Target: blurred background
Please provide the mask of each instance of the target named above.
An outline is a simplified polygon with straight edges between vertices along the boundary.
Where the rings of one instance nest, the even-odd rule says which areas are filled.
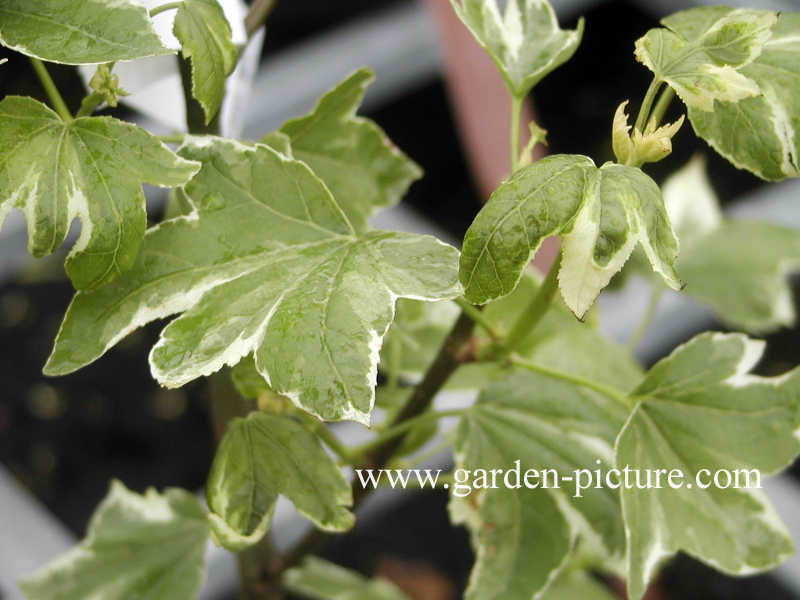
[[[135,491],[173,485],[201,491],[213,453],[213,436],[207,417],[208,391],[202,381],[177,390],[162,390],[150,376],[146,357],[163,323],[156,323],[129,336],[100,361],[68,377],[48,380],[40,373],[73,290],[61,271],[64,254],[35,262],[26,255],[23,221],[10,219],[0,234],[0,512],[0,600],[19,598],[13,581],[83,537],[90,516],[113,476]],[[401,205],[377,217],[375,226],[431,232],[457,245],[478,209],[507,169],[507,99],[492,66],[452,16],[448,0],[278,0],[263,38],[252,45],[247,63],[236,75],[223,133],[255,140],[288,118],[308,112],[319,95],[357,67],[368,64],[377,73],[362,112],[384,128],[391,139],[426,170]],[[548,132],[549,153],[586,153],[599,164],[612,158],[610,136],[613,111],[626,98],[637,106],[650,80],[650,73],[633,59],[633,42],[666,14],[693,5],[688,1],[552,0],[564,27],[573,28],[580,14],[587,18],[585,37],[573,59],[539,83],[528,109]],[[355,531],[328,546],[326,556],[343,565],[391,577],[416,598],[460,598],[473,562],[466,532],[449,526],[444,493],[378,495],[366,508]],[[659,182],[698,151],[707,157],[711,180],[724,205],[736,215],[761,218],[800,228],[800,189],[795,181],[766,187],[759,180],[720,159],[685,125],[674,141],[675,154],[646,170]],[[726,577],[681,556],[664,571],[652,598],[701,599],[800,598],[800,567],[797,560],[773,575],[739,579]],[[672,294],[664,296],[653,330],[639,347],[640,359],[649,364],[700,329],[720,328],[707,312]],[[110,113],[164,134],[181,127],[170,107],[181,100],[163,95],[165,89],[138,91],[128,104]],[[633,282],[621,291],[604,294],[601,305],[601,326],[608,335],[624,340],[646,304],[646,286]],[[800,363],[798,329],[784,329],[768,337],[767,356],[758,369],[763,374],[778,374]],[[767,490],[800,542],[800,486],[796,467]],[[0,95],[17,92],[46,100],[25,59],[2,49],[10,63],[3,68]],[[212,566],[203,598],[234,598],[235,566],[211,551]],[[51,72],[74,109],[84,94],[81,76],[75,68],[53,66]],[[276,521],[276,537],[297,537],[297,520]],[[164,201],[157,190],[148,190],[151,219],[159,220]],[[746,6],[792,10],[794,3],[747,1]],[[170,75],[153,64],[141,81]],[[671,117],[680,115],[676,102]]]

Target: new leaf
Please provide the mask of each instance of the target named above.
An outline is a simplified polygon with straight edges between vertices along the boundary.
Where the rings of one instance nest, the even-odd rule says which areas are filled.
[[[518,98],[524,97],[541,79],[571,58],[581,41],[584,24],[583,19],[579,20],[577,30],[560,30],[555,13],[547,0],[508,0],[503,16],[499,11],[496,0],[451,0],[455,12],[494,62],[512,95]]]
[[[276,501],[281,493],[293,502],[297,510],[321,528],[333,531],[343,531],[352,527],[355,518],[345,507],[353,504],[350,487],[335,464],[321,447],[316,437],[291,418],[254,412],[244,419],[238,419],[230,424],[217,452],[207,481],[206,492],[210,512],[209,518],[215,538],[228,550],[240,551],[258,542],[267,531]]]
[[[788,465],[800,450],[800,369],[780,377],[762,378],[747,374],[763,353],[763,344],[739,334],[706,334],[698,336],[655,365],[632,395],[638,402],[616,441],[616,466],[643,473],[660,469],[681,471],[684,485],[675,489],[662,480],[662,486],[645,489],[633,486],[622,489],[622,503],[628,549],[629,598],[639,600],[663,559],[682,550],[728,573],[742,575],[773,568],[793,552],[791,539],[763,493],[756,488],[754,469],[768,475]],[[721,488],[710,480],[718,470],[748,470],[749,485],[742,476],[739,486],[750,485],[750,489],[736,489],[723,476]],[[711,484],[704,490],[695,483]]]
[[[150,21],[147,9],[136,2],[129,0],[4,0],[0,5],[0,43],[23,54],[52,62],[70,64],[89,64],[141,58],[174,53],[163,46]]]
[[[119,481],[114,481],[107,496],[97,508],[89,524],[87,535],[81,543],[22,581],[20,587],[28,600],[57,600],[68,598],[115,600],[129,600],[133,598],[146,598],[150,600],[194,600],[203,579],[203,564],[208,532],[205,511],[193,496],[184,490],[172,488],[161,494],[150,488],[142,495],[129,491]]]
[[[27,218],[29,251],[35,256],[44,256],[56,250],[64,240],[72,220],[77,216],[82,222],[81,235],[66,260],[65,269],[76,288],[85,289],[101,286],[133,266],[146,228],[145,198],[141,187],[142,182],[164,186],[182,185],[198,171],[199,164],[178,157],[154,137],[139,127],[108,117],[83,117],[66,123],[52,110],[31,98],[10,96],[0,102],[0,223],[12,208],[20,209]]]
[[[288,570],[284,577],[284,584],[290,591],[315,600],[408,600],[407,596],[403,593],[391,582],[382,578],[368,579],[360,574],[310,555],[300,566]]]
[[[356,232],[325,185],[304,163],[288,158],[263,145],[251,147],[215,138],[192,139],[179,151],[184,158],[202,161],[202,169],[184,189],[196,211],[149,230],[136,266],[116,282],[94,292],[77,294],[69,309],[45,370],[51,374],[65,374],[92,362],[132,330],[152,320],[183,312],[164,329],[150,356],[151,371],[161,383],[172,388],[235,363],[253,352],[257,368],[273,390],[290,398],[296,405],[327,420],[351,419],[367,423],[372,406],[380,347],[398,297],[436,300],[458,296],[457,268],[458,252],[431,237],[383,231]]]
[[[553,155],[520,170],[497,188],[470,227],[465,237],[460,266],[460,276],[468,301],[481,304],[510,293],[516,286],[526,265],[546,236],[560,234],[563,239],[563,258],[559,274],[559,285],[566,304],[578,317],[582,317],[614,274],[621,269],[637,244],[641,244],[654,270],[660,274],[669,286],[679,290],[680,284],[672,266],[677,256],[678,243],[668,219],[658,186],[638,168],[608,163],[597,169],[588,157],[573,155]]]
[[[238,56],[238,51],[231,38],[231,29],[222,9],[216,0],[184,0],[175,17],[173,29],[176,38],[180,41],[184,58],[189,59],[191,66],[192,93],[203,108],[207,124],[217,113],[224,99],[226,78],[235,68]]]

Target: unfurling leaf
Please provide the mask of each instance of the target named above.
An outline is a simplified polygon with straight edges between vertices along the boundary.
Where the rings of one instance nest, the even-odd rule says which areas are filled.
[[[612,132],[612,143],[615,155],[619,163],[626,165],[640,166],[646,163],[657,162],[668,156],[672,150],[671,138],[677,133],[684,121],[683,115],[676,122],[656,128],[651,121],[642,132],[635,127],[632,136],[629,132],[631,128],[628,124],[628,117],[625,112],[625,108],[628,102],[624,101],[618,108],[614,118]]]
[[[95,511],[89,524],[87,535],[81,543],[22,581],[19,586],[28,600],[49,600],[101,598],[105,600],[130,600],[135,597],[151,600],[194,600],[202,582],[204,570],[203,566],[208,530],[205,510],[192,495],[181,489],[171,488],[160,494],[150,488],[142,496],[130,491],[118,481],[113,481],[108,494]]]
[[[719,7],[701,8],[695,15],[679,13],[663,21],[668,29],[652,29],[636,42],[635,57],[651,70],[657,78],[671,86],[688,107],[710,112],[714,110],[714,100],[734,102],[760,94],[758,84],[740,70],[759,56],[765,43],[770,37],[777,18],[775,12]],[[701,22],[705,29],[699,29]]]
[[[221,7],[216,0],[183,0],[176,14],[173,29],[175,36],[181,43],[183,57],[191,61],[192,94],[202,106],[207,124],[217,113],[224,99],[226,79],[234,70],[238,56],[238,51],[232,40],[230,26]]]
[[[756,333],[773,330],[780,326],[794,324],[795,314],[787,274],[800,269],[800,232],[768,223],[723,220],[716,197],[705,174],[703,159],[694,159],[668,179],[663,186],[664,201],[668,213],[681,241],[681,254],[675,269],[686,284],[685,293],[712,308],[719,319],[733,327]]]
[[[3,0],[0,4],[0,43],[23,54],[52,62],[70,64],[90,64],[141,58],[174,53],[163,46],[150,21],[147,9],[137,2],[130,0]]]
[[[288,570],[284,576],[284,584],[290,591],[315,600],[408,600],[407,596],[400,591],[394,584],[383,578],[368,579],[358,573],[313,556],[308,556],[300,566]]]
[[[379,353],[383,337],[393,317],[395,299],[401,297],[434,300],[456,297],[460,291],[457,279],[458,251],[431,237],[383,231],[356,233],[326,186],[304,163],[288,158],[263,145],[248,146],[216,138],[189,138],[179,154],[202,163],[202,171],[183,189],[196,208],[190,215],[169,221],[149,230],[135,267],[116,282],[92,293],[79,293],[71,303],[45,371],[50,374],[65,374],[92,362],[132,330],[152,320],[183,312],[164,329],[149,358],[155,379],[169,387],[179,386],[254,354],[257,368],[274,392],[287,396],[299,407],[326,420],[353,419],[367,424],[373,403]]]
[[[215,456],[207,482],[206,493],[210,510],[209,519],[215,540],[227,549],[238,552],[258,542],[268,530],[272,513],[279,495],[284,495],[292,502],[297,510],[321,528],[332,531],[343,531],[353,527],[354,517],[347,508],[352,504],[351,488],[336,465],[319,444],[318,439],[290,417],[253,412],[247,418],[234,420],[228,427]]]
[[[123,97],[129,94],[120,88],[118,76],[112,73],[113,64],[109,63],[104,63],[97,66],[96,70],[89,83],[89,88],[93,91],[82,100],[82,110],[85,108],[90,111],[100,103],[104,103],[111,107],[116,107],[118,103],[118,97]]]
[[[701,334],[652,367],[631,397],[637,403],[616,442],[616,466],[640,473],[680,471],[684,485],[677,487],[664,483],[644,489],[635,485],[621,489],[628,553],[628,596],[633,600],[640,599],[662,560],[682,550],[728,573],[740,575],[762,571],[778,565],[793,552],[791,539],[763,493],[754,487],[760,486],[760,477],[786,467],[800,451],[800,369],[796,369],[780,377],[762,378],[747,374],[763,353],[763,344],[739,334]],[[722,477],[720,486],[712,481],[719,471],[727,472],[730,481]],[[739,490],[732,484],[734,475],[739,481]]]
[[[518,98],[524,97],[541,79],[571,58],[581,41],[585,21],[580,19],[576,30],[560,30],[555,13],[547,0],[508,0],[503,15],[499,11],[496,0],[451,0],[455,12],[494,62],[512,95]]]
[[[280,130],[288,139],[292,156],[306,163],[327,185],[357,232],[365,230],[367,218],[380,209],[394,205],[399,201],[413,182],[421,177],[422,171],[418,166],[393,145],[386,135],[373,121],[355,115],[373,75],[369,69],[362,68],[356,71],[334,88],[322,96],[309,115],[287,121]],[[271,145],[277,142],[273,134],[269,134]]]
[[[77,216],[82,222],[81,235],[66,260],[65,269],[77,289],[101,287],[132,266],[136,258],[146,226],[145,198],[141,186],[143,182],[164,186],[182,185],[198,171],[199,164],[178,157],[156,138],[137,126],[108,117],[83,117],[66,123],[52,110],[31,98],[8,96],[0,104],[0,223],[12,208],[20,209],[27,218],[29,251],[37,257],[53,253],[64,240],[72,220]]]
[[[667,217],[658,186],[638,168],[607,163],[598,169],[588,157],[573,155],[553,155],[516,172],[510,179],[499,186],[471,225],[465,237],[460,266],[460,276],[468,301],[481,304],[510,293],[516,286],[526,265],[546,236],[560,234],[563,238],[563,257],[559,274],[559,285],[566,304],[578,317],[582,317],[611,278],[624,264],[639,242],[653,267],[671,288],[680,289],[680,284],[672,266],[677,256],[678,244]]]

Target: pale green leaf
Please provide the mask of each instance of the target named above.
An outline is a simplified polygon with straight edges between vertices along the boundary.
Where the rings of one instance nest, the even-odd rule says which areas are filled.
[[[258,371],[253,357],[249,356],[244,358],[238,363],[231,368],[231,379],[234,386],[243,398],[248,399],[257,398],[260,394],[269,389],[263,377]]]
[[[573,477],[575,469],[607,470],[613,466],[613,447],[616,436],[628,413],[627,408],[593,391],[535,373],[505,370],[483,389],[478,400],[459,425],[455,444],[456,468],[470,469],[475,478],[475,469],[514,469],[514,461],[520,460],[522,489],[507,488],[502,481],[497,489],[473,490],[469,496],[457,496],[466,490],[454,484],[450,510],[456,522],[464,522],[471,528],[479,556],[471,578],[470,593],[472,598],[531,598],[551,581],[571,553],[575,539],[581,539],[586,553],[601,561],[620,562],[625,551],[618,492],[609,488],[582,490],[580,499],[575,497],[575,481],[559,483],[561,489],[544,489],[540,477],[538,489],[526,489],[524,477],[526,469],[555,470],[560,476]],[[538,365],[614,386],[622,393],[632,390],[641,379],[640,371],[624,351],[569,315],[565,309],[552,308],[521,351]],[[523,283],[514,294],[487,307],[486,314],[498,307],[498,316],[514,310],[509,301],[528,285]]]
[[[637,128],[633,128],[633,134],[629,133],[631,128],[628,124],[628,116],[624,110],[628,102],[626,101],[619,105],[614,117],[612,131],[612,145],[617,161],[621,164],[639,166],[651,162],[657,162],[668,156],[672,150],[671,138],[679,131],[685,117],[681,116],[676,122],[657,127],[654,122],[650,121],[643,132]]]
[[[0,222],[13,207],[21,210],[27,219],[29,251],[37,257],[53,253],[64,240],[72,220],[77,216],[82,222],[81,234],[66,260],[66,270],[76,289],[100,287],[131,267],[136,258],[146,226],[145,198],[141,186],[143,182],[164,186],[182,185],[197,172],[199,164],[178,157],[156,138],[137,126],[108,117],[84,117],[65,124],[54,111],[28,97],[8,96],[0,104]]]
[[[173,51],[163,46],[150,21],[147,9],[137,2],[129,0],[4,0],[0,5],[0,43],[23,54],[52,62],[70,64],[88,64],[135,59],[172,53]]]
[[[71,372],[95,360],[129,332],[150,321],[183,312],[165,328],[150,357],[151,371],[161,383],[171,388],[216,371],[254,353],[257,368],[274,391],[290,398],[296,405],[327,420],[352,419],[368,424],[382,339],[392,319],[395,300],[399,297],[434,300],[456,297],[461,291],[457,281],[457,251],[432,237],[381,231],[356,234],[327,188],[305,165],[262,145],[248,146],[216,138],[190,138],[179,154],[203,163],[202,169],[185,188],[186,196],[196,205],[196,212],[149,229],[136,266],[117,282],[91,293],[78,293],[69,309],[45,369],[50,375]]]
[[[775,225],[750,221],[725,221],[717,228],[686,248],[686,252],[676,264],[676,269],[686,284],[686,293],[711,307],[724,323],[751,332],[771,331],[781,326],[791,326],[795,321],[795,310],[787,275],[800,269],[800,232]]]
[[[502,15],[495,0],[451,0],[455,12],[494,62],[512,95],[520,98],[525,96],[541,79],[571,58],[581,41],[585,21],[580,19],[576,30],[560,30],[555,13],[547,0],[509,0]]]
[[[768,223],[722,220],[716,196],[705,173],[704,160],[696,158],[669,178],[663,185],[664,202],[671,221],[681,240],[681,254],[675,268],[686,283],[685,293],[712,308],[720,320],[732,327],[752,332],[763,332],[794,323],[795,312],[786,275],[800,268],[800,232]]]
[[[232,40],[230,26],[221,7],[216,0],[184,0],[175,17],[173,29],[176,38],[180,41],[184,58],[189,59],[191,67],[192,94],[204,109],[206,124],[218,113],[224,97],[226,79],[237,65],[238,51]]]
[[[762,378],[747,374],[763,353],[763,344],[739,334],[703,334],[698,336],[655,365],[632,395],[637,404],[616,441],[616,463],[617,469],[681,471],[685,485],[676,490],[663,476],[661,487],[641,488],[624,486],[621,493],[628,549],[628,589],[631,600],[639,600],[662,561],[681,550],[729,574],[746,575],[775,567],[793,552],[791,539],[763,493],[759,489],[709,486],[706,490],[695,485],[697,473],[704,469],[700,483],[706,484],[720,468],[730,471],[758,469],[764,476],[786,467],[800,451],[800,369],[780,377]],[[743,474],[739,485],[747,484]]]
[[[407,596],[388,580],[381,578],[368,579],[357,573],[316,557],[310,556],[300,566],[288,570],[284,576],[283,582],[289,591],[314,600],[408,600]]]
[[[545,237],[559,233],[563,239],[563,258],[559,274],[559,285],[566,304],[579,318],[583,316],[613,275],[620,270],[637,244],[641,245],[653,267],[671,288],[679,289],[680,285],[672,266],[677,255],[678,243],[670,225],[658,186],[638,168],[608,163],[598,169],[588,157],[574,155],[553,155],[520,170],[497,188],[470,227],[465,236],[460,266],[460,276],[468,301],[481,304],[510,293],[518,283],[524,268]]]
[[[362,68],[356,71],[322,97],[309,115],[287,121],[279,131],[288,136],[293,156],[309,165],[326,184],[357,231],[364,230],[366,218],[378,210],[396,204],[414,181],[422,177],[421,169],[392,144],[386,135],[373,121],[355,115],[373,75],[369,69]]]
[[[717,102],[712,113],[690,108],[689,118],[697,134],[704,139],[719,153],[740,169],[746,169],[767,180],[779,180],[789,176],[797,176],[800,171],[800,96],[797,92],[800,84],[800,14],[785,12],[780,15],[772,36],[756,59],[738,70],[745,76],[756,83],[759,89],[760,95],[734,103]]]
[[[714,111],[714,101],[736,102],[760,94],[759,85],[740,69],[759,56],[765,43],[770,37],[777,18],[775,12],[743,9],[721,9],[714,7],[697,9],[697,20],[692,19],[692,13],[672,17],[663,22],[669,29],[653,29],[637,41],[635,53],[638,60],[650,69],[656,77],[671,86],[687,106],[702,111]],[[700,22],[707,28],[701,32],[697,27]]]
[[[199,589],[204,575],[204,555],[208,533],[205,510],[192,495],[181,489],[171,488],[160,494],[151,488],[141,495],[129,491],[119,481],[113,481],[108,494],[95,511],[89,524],[87,535],[81,543],[22,581],[19,586],[28,600],[130,600],[134,598],[153,600],[194,600]]]
[[[537,600],[617,600],[618,597],[599,581],[586,571],[570,570],[559,577]]]
[[[352,527],[355,517],[345,508],[353,504],[349,485],[333,461],[324,451],[316,437],[290,417],[270,415],[262,412],[255,412],[243,419],[237,419],[229,425],[215,456],[206,485],[206,495],[210,511],[209,520],[216,540],[229,550],[240,551],[258,542],[268,530],[272,512],[279,495],[287,497],[299,512],[323,529],[331,531],[343,531]]]
[[[395,318],[384,339],[380,361],[381,370],[412,381],[418,381],[434,358],[459,314],[459,308],[453,303],[448,301],[440,302],[422,302],[414,300],[398,300],[396,307]]]

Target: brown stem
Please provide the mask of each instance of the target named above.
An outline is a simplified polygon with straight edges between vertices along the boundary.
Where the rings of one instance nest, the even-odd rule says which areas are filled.
[[[244,21],[246,34],[248,39],[252,37],[264,23],[276,4],[276,0],[254,0]]]
[[[429,409],[434,398],[449,378],[459,366],[474,359],[472,333],[476,324],[469,316],[462,312],[440,349],[436,357],[404,406],[393,419],[389,427],[397,425],[421,414]],[[312,529],[291,548],[285,554],[282,569],[286,569],[296,565],[307,555],[318,549],[327,539],[329,534],[317,529]],[[363,460],[357,469],[381,469],[386,465],[400,446],[407,434],[402,434],[373,449]],[[354,511],[374,489],[360,486],[357,477],[352,482],[353,506]]]

